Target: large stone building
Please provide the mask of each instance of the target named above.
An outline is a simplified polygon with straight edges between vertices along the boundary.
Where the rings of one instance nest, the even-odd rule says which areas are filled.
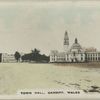
[[[64,41],[64,45],[63,43],[64,47],[64,52],[59,52],[56,50],[52,50],[50,54],[50,62],[83,62],[96,61],[100,61],[100,52],[99,52],[96,50],[92,48],[93,49],[83,49],[79,43],[78,42],[77,38],[75,38],[75,40],[71,47],[69,45],[69,39],[68,34],[69,33],[65,32]]]
[[[14,56],[14,54],[1,53],[0,58],[0,62],[5,63],[9,63],[12,62],[10,63],[16,62],[16,60]]]

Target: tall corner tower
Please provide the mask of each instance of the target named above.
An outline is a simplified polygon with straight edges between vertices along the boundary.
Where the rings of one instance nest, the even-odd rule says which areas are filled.
[[[68,33],[69,32],[65,31],[64,40],[64,51],[67,52],[69,47],[69,40]]]

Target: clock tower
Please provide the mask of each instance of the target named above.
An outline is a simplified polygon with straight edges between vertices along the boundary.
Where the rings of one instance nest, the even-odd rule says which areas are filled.
[[[68,33],[69,32],[65,31],[64,40],[64,51],[67,52],[69,47],[69,40]]]

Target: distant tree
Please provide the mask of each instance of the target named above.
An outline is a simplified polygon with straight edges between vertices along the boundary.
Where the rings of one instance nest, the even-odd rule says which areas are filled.
[[[17,63],[19,61],[21,56],[19,52],[17,50],[14,55],[16,60],[17,60]]]
[[[35,48],[34,50],[31,50],[31,54],[33,59],[31,60],[38,61],[40,60],[40,50],[39,50]]]
[[[40,52],[41,51],[35,48],[35,49],[30,51],[34,54],[39,54]]]
[[[25,54],[21,57],[22,61],[32,61],[33,60],[33,56],[32,53],[27,53],[29,54]]]
[[[43,54],[40,54],[40,50],[39,50],[35,48],[34,50],[31,50],[31,53],[25,54],[21,57],[22,61],[28,61],[28,62],[32,61],[37,62],[49,62],[49,56],[44,55],[46,54],[41,55]]]

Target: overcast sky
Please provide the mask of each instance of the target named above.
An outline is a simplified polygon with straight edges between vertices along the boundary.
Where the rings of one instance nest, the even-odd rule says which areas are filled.
[[[60,51],[63,51],[63,41],[65,30],[69,31],[68,32],[69,37],[71,46],[74,41],[74,38],[78,38],[79,43],[84,47],[94,47],[100,50],[100,2],[85,2],[87,1],[81,2],[83,1],[77,2],[70,2],[66,1],[60,2],[61,1],[52,2],[54,1],[46,2],[19,2],[2,2],[1,0],[0,5],[0,52],[14,53],[16,50],[20,52],[30,52],[30,50],[36,48],[40,49],[42,53],[44,53],[49,54],[50,50],[52,50],[56,49]]]

